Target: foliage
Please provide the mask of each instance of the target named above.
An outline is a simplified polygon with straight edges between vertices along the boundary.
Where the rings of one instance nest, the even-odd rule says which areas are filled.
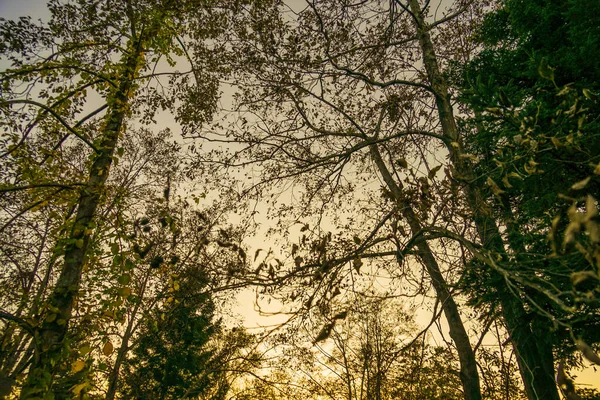
[[[597,115],[600,110],[596,95],[599,66],[581,57],[597,45],[599,32],[590,28],[588,19],[576,19],[588,5],[583,2],[531,2],[508,1],[502,9],[490,15],[480,34],[485,49],[466,69],[467,78],[464,97],[479,115],[473,122],[468,139],[469,149],[481,160],[477,167],[480,176],[487,180],[493,211],[506,227],[508,239],[512,250],[511,263],[498,267],[530,307],[530,312],[551,320],[563,336],[584,337],[586,341],[597,342],[597,287],[591,274],[598,274],[594,253],[597,209],[598,181],[595,177],[599,148]],[[587,235],[575,237],[584,225],[589,228]],[[559,344],[560,358],[569,353]],[[479,292],[478,298],[487,295]]]

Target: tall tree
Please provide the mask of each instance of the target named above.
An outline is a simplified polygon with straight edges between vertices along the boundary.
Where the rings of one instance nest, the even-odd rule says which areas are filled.
[[[52,251],[64,260],[51,293],[29,326],[34,338],[35,355],[29,369],[27,381],[21,391],[21,398],[51,398],[54,377],[57,371],[70,367],[64,364],[70,351],[69,325],[80,290],[98,209],[105,198],[106,183],[113,161],[120,156],[119,138],[128,134],[125,123],[133,116],[150,123],[159,107],[174,109],[179,121],[185,124],[201,124],[210,118],[217,98],[219,69],[217,42],[205,40],[215,38],[225,30],[234,16],[239,19],[241,3],[225,6],[220,3],[152,1],[134,2],[49,1],[50,21],[45,25],[37,25],[28,18],[1,22],[2,52],[13,67],[2,74],[3,94],[1,105],[9,135],[4,143],[3,159],[7,162],[29,151],[30,159],[17,165],[5,182],[13,190],[32,190],[39,198],[38,203],[55,201],[57,189],[72,190],[71,205],[74,211],[62,225],[62,237]],[[75,140],[84,143],[88,163],[78,183],[73,185],[72,176],[40,175],[33,166],[49,162],[62,147],[70,147]],[[186,57],[191,71],[184,73],[169,73],[172,82],[167,92],[163,92],[154,72],[160,60],[174,65],[173,55]],[[24,204],[11,221],[17,220],[36,205]],[[99,106],[89,101],[92,93],[97,95]],[[184,38],[193,39],[189,46],[184,43]],[[142,90],[144,81],[149,84]]]
[[[444,276],[444,266],[453,264],[436,257],[432,243],[444,234],[430,232],[437,219],[448,226],[453,224],[447,200],[453,196],[455,188],[435,182],[440,166],[426,157],[428,143],[434,138],[448,144],[453,141],[438,130],[439,117],[427,111],[422,99],[435,99],[437,89],[414,72],[414,62],[420,51],[417,22],[408,4],[393,4],[390,9],[364,4],[351,5],[336,2],[308,3],[297,26],[263,24],[250,34],[241,31],[250,44],[242,50],[258,60],[248,74],[257,77],[264,86],[241,100],[248,114],[260,115],[264,129],[251,125],[227,133],[237,141],[249,144],[247,150],[238,152],[227,163],[259,162],[267,182],[278,181],[287,178],[301,186],[302,200],[295,218],[299,219],[313,211],[317,213],[334,203],[347,205],[345,198],[360,201],[352,182],[383,180],[382,196],[368,195],[372,201],[381,203],[369,216],[371,228],[345,233],[346,239],[335,244],[324,231],[311,243],[314,251],[310,261],[292,253],[297,271],[304,280],[315,268],[313,283],[326,292],[344,280],[353,280],[340,268],[351,261],[358,272],[362,263],[361,258],[396,257],[404,263],[403,256],[410,253],[424,266],[450,327],[450,334],[459,351],[461,362],[461,377],[467,398],[481,398],[479,380],[474,354],[449,283]],[[330,279],[327,285],[318,284],[325,272]],[[341,218],[337,229],[349,231]],[[441,205],[433,212],[436,194]],[[462,7],[448,21],[466,10]],[[413,233],[413,239],[407,240],[406,231]],[[310,295],[306,304],[312,304],[315,296]]]
[[[600,33],[594,27],[598,16],[583,2],[531,2],[507,1],[496,11],[488,16],[478,37],[483,47],[481,54],[464,69],[463,95],[468,104],[478,112],[478,118],[472,120],[467,138],[470,152],[478,155],[477,173],[487,178],[490,187],[488,203],[494,205],[496,218],[505,226],[513,262],[502,265],[501,272],[527,304],[529,324],[534,331],[550,322],[554,324],[555,336],[535,340],[539,348],[551,360],[552,345],[560,359],[569,358],[576,344],[583,349],[585,341],[597,343],[597,287],[594,282],[599,270],[593,265],[596,234],[588,233],[588,239],[574,234],[582,230],[595,231],[598,184],[593,174],[597,162],[595,156],[599,142],[596,133],[598,63],[584,55],[597,50]],[[591,18],[578,18],[589,11]]]

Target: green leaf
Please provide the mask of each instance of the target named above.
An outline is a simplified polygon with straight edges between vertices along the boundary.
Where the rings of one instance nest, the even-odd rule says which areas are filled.
[[[130,282],[131,278],[132,277],[128,274],[122,274],[118,279],[119,284],[126,285]]]
[[[117,255],[119,253],[120,249],[120,247],[118,243],[113,243],[110,248],[113,255]]]

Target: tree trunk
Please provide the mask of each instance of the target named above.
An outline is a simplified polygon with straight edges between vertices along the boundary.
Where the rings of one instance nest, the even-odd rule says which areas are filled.
[[[118,380],[121,366],[126,359],[127,353],[129,350],[129,342],[134,331],[135,318],[142,303],[143,299],[150,275],[150,269],[146,273],[139,295],[140,301],[136,303],[135,307],[132,311],[130,318],[122,339],[113,368],[110,373],[108,383],[109,385],[105,400],[114,400],[115,397],[118,390]]]
[[[430,277],[438,299],[441,305],[450,329],[450,335],[456,346],[460,363],[460,376],[466,400],[481,400],[480,384],[475,356],[467,333],[459,313],[458,308],[450,292],[433,253],[426,240],[417,239],[415,244],[420,258],[424,265]],[[371,156],[398,205],[399,209],[409,224],[413,235],[417,235],[421,232],[423,227],[420,220],[409,203],[405,200],[402,189],[395,181],[381,157],[377,147],[374,143],[370,148]]]
[[[485,248],[505,257],[505,248],[496,221],[490,215],[489,210],[471,168],[465,160],[461,159],[462,145],[454,117],[447,83],[440,71],[431,38],[428,32],[428,27],[424,20],[418,0],[408,0],[413,15],[425,66],[429,82],[434,93],[442,129],[454,168],[455,179],[463,183],[462,188],[466,196],[467,203],[471,209],[480,240]],[[544,339],[538,338],[524,318],[526,314],[520,299],[516,298],[506,287],[500,287],[499,299],[503,317],[516,353],[521,374],[529,400],[558,400],[559,396],[554,379],[554,370],[552,358],[552,350]]]
[[[55,287],[47,302],[47,306],[41,312],[40,318],[42,321],[35,337],[40,351],[36,353],[20,397],[22,399],[41,399],[52,398],[51,391],[55,372],[60,368],[64,368],[63,361],[68,357],[69,347],[66,335],[75,299],[80,288],[82,273],[93,227],[92,222],[101,199],[122,125],[127,113],[127,106],[134,87],[135,76],[142,60],[142,40],[132,41],[129,53],[123,56],[121,67],[121,78],[117,89],[107,100],[109,107],[105,124],[96,143],[97,152],[92,155],[93,161],[90,168],[88,182],[80,194],[76,217],[69,235],[62,243],[64,247],[64,264]]]

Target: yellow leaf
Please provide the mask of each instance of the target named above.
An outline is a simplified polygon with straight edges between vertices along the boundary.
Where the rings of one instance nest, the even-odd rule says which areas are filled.
[[[508,177],[512,177],[520,179],[522,179],[522,178],[518,173],[514,172],[510,172],[508,175]]]
[[[591,177],[588,177],[576,183],[571,186],[571,189],[576,190],[580,190],[584,188],[589,182],[591,179]]]
[[[81,392],[87,385],[87,383],[81,383],[76,385],[72,388],[72,392],[77,396],[79,396]]]
[[[81,355],[85,355],[89,353],[92,350],[90,345],[88,344],[83,344],[79,349],[79,351]]]
[[[104,355],[108,356],[111,355],[114,349],[113,344],[109,341],[107,341],[104,345],[102,350]]]
[[[82,370],[85,366],[86,365],[84,361],[80,360],[76,360],[72,365],[71,367],[71,371],[72,373],[76,373]]]
[[[596,201],[595,198],[590,195],[588,195],[586,199],[586,219],[590,219],[598,215],[598,209],[596,205]]]
[[[516,144],[518,145],[522,143],[523,137],[522,139],[522,135],[518,134],[514,136],[513,139],[515,143]]]
[[[462,159],[467,159],[471,161],[476,162],[478,161],[478,159],[475,155],[468,153],[463,153],[458,156]]]
[[[595,168],[594,170],[594,174],[596,175],[600,175],[600,162]]]
[[[176,280],[173,284],[173,289],[176,291],[178,291],[180,287],[179,283]]]
[[[593,96],[593,91],[592,93],[589,89],[585,88],[583,89],[582,90],[582,91],[585,97],[589,99],[591,99]]]
[[[49,314],[46,318],[46,322],[52,323],[51,322],[55,321],[55,320],[57,316],[56,314]]]
[[[487,179],[487,183],[490,187],[494,195],[498,196],[504,193],[504,192],[497,184],[492,178],[488,177]]]
[[[524,164],[524,168],[526,172],[530,175],[536,172],[536,168],[534,167],[530,168],[528,164]]]

